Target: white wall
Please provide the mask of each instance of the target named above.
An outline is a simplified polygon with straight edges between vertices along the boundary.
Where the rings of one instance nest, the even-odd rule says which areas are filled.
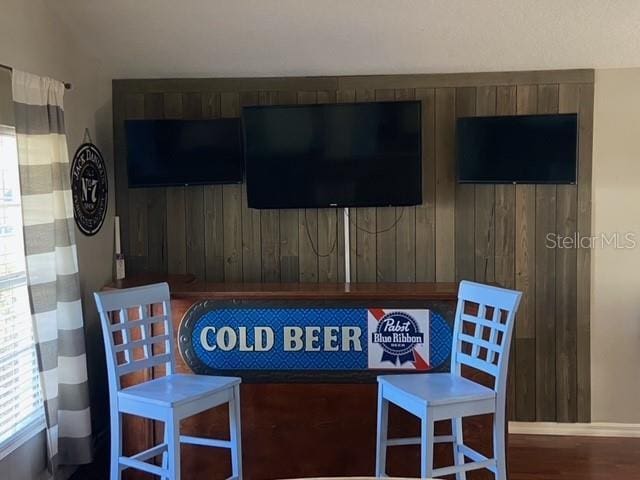
[[[99,53],[116,78],[188,76],[275,76],[463,72],[612,67],[640,65],[640,37],[636,31],[640,20],[640,2],[633,0],[610,2],[599,0],[526,1],[502,0],[270,0],[110,0],[106,1],[54,0],[51,7],[64,12],[63,18],[82,41],[90,40],[90,48]]]
[[[65,116],[70,158],[82,140],[85,127],[89,128],[94,141],[101,149],[108,165],[109,175],[110,199],[108,216],[102,231],[94,237],[86,237],[76,231],[80,275],[84,306],[93,414],[94,432],[102,430],[108,421],[107,410],[101,411],[107,399],[105,385],[104,360],[98,322],[94,304],[90,296],[92,292],[111,280],[112,274],[114,191],[112,156],[111,89],[109,77],[101,73],[99,63],[83,50],[82,44],[74,41],[63,23],[43,0],[3,0],[0,9],[0,63],[18,69],[72,83],[74,87],[65,94]],[[26,454],[23,449],[0,462],[0,478],[32,478],[33,463],[45,458],[37,452]],[[25,445],[25,449],[41,449],[43,444],[36,440]]]
[[[633,232],[638,243],[635,249],[597,248],[593,249],[591,342],[592,356],[592,422],[607,422],[640,423],[640,69],[625,69],[597,70],[595,81],[593,181],[593,234]]]

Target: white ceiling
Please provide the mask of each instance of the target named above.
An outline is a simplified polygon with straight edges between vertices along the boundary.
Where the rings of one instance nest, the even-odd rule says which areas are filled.
[[[90,54],[99,59],[106,73],[115,78],[144,77],[312,75],[482,71],[570,68],[595,68],[640,66],[640,0],[195,0],[57,0],[47,4]]]

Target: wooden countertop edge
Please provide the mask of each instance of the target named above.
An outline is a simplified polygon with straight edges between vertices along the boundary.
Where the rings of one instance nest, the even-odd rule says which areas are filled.
[[[172,298],[181,299],[206,298],[208,299],[231,300],[237,299],[240,300],[368,300],[372,299],[389,300],[455,300],[458,296],[442,292],[426,293],[419,293],[412,294],[397,292],[378,293],[374,291],[368,292],[311,292],[291,291],[273,292],[255,291],[251,292],[245,291],[196,291],[192,292],[180,291],[171,291]]]
[[[105,286],[104,289],[119,289],[166,281],[169,285],[172,298],[177,299],[252,300],[382,300],[390,301],[403,300],[457,300],[457,283],[448,282],[444,283],[427,282],[407,283],[275,283],[206,283],[197,281],[193,275],[158,275],[148,274],[113,282]]]

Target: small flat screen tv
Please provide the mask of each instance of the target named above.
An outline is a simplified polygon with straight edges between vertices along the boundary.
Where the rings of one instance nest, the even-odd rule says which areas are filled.
[[[419,204],[422,200],[421,151],[421,103],[416,101],[400,102],[373,102],[367,103],[245,107],[242,111],[248,205],[253,208],[296,208],[398,206]]]
[[[578,123],[576,114],[554,114],[549,115],[498,116],[492,117],[466,117],[458,119],[456,131],[457,161],[457,175],[459,183],[512,183],[535,184],[572,184],[576,182],[577,162],[577,139]]]
[[[243,160],[239,119],[196,120],[129,120],[125,122],[129,187],[139,187],[208,184],[237,183],[242,182],[243,170]]]

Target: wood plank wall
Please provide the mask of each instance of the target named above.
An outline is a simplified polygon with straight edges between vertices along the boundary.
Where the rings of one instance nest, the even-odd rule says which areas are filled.
[[[417,207],[352,209],[351,263],[352,281],[365,282],[451,281],[465,279],[496,283],[525,292],[517,321],[512,357],[510,417],[524,421],[586,422],[590,419],[589,313],[590,252],[586,249],[546,249],[547,234],[591,234],[591,162],[593,99],[593,70],[497,73],[336,77],[115,80],[113,86],[117,213],[121,216],[122,240],[129,275],[146,271],[177,273],[189,272],[209,281],[344,282],[343,215],[334,209],[254,210],[247,208],[245,185],[234,185],[128,189],[124,120],[140,118],[199,118],[238,117],[244,105],[299,104],[421,99],[423,112],[423,203]],[[455,180],[455,123],[458,116],[546,113],[553,112],[578,112],[580,128],[578,185],[458,185]]]

